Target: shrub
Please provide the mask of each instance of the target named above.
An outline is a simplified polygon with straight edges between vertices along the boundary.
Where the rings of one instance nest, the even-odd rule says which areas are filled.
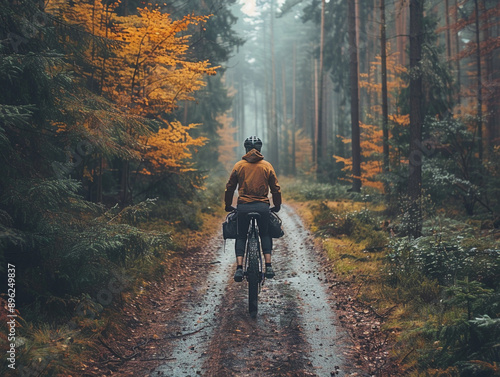
[[[411,241],[401,238],[392,240],[390,246],[391,251],[388,255],[389,261],[389,271],[394,274],[405,274],[417,271],[428,278],[437,280],[442,285],[451,284],[458,279],[468,278],[481,281],[489,285],[494,285],[500,277],[500,251],[487,249],[482,251],[476,248],[465,248],[462,244],[462,238],[450,239],[445,238],[442,234],[436,234]]]
[[[404,336],[415,338],[415,342],[420,342],[418,357],[418,366],[420,370],[433,371],[440,375],[450,375],[464,377],[487,377],[498,375],[498,363],[500,352],[498,345],[500,323],[497,317],[500,309],[500,300],[498,280],[500,276],[500,254],[498,250],[486,249],[484,239],[479,242],[465,232],[461,238],[449,227],[445,227],[432,236],[422,237],[415,240],[395,239],[391,241],[386,268],[387,280],[393,287],[399,301],[418,305],[422,303],[429,304],[424,310],[430,313],[434,313],[434,317]]]
[[[347,191],[348,187],[339,184],[335,185],[332,185],[324,183],[294,181],[286,185],[286,192],[294,199],[302,201],[309,200],[335,200],[348,198],[350,196],[356,196],[355,192],[350,195]]]
[[[315,218],[315,224],[318,229],[318,234],[333,237],[346,236],[351,238],[358,243],[364,242],[367,249],[379,249],[385,247],[388,241],[387,237],[384,232],[380,231],[379,222],[370,210],[365,209],[358,211],[342,211],[338,212],[330,209],[326,203],[321,203],[318,208],[317,215]]]

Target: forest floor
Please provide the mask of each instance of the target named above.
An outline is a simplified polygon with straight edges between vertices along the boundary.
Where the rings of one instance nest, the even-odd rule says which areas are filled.
[[[388,336],[381,329],[385,316],[356,300],[357,285],[354,276],[340,278],[332,273],[331,263],[325,255],[319,243],[314,241],[294,209],[284,205],[280,214],[286,236],[275,241],[273,263],[277,275],[275,279],[267,280],[259,297],[259,312],[255,320],[248,315],[247,283],[234,283],[232,276],[234,269],[234,240],[223,244],[219,222],[216,237],[201,237],[176,260],[163,280],[150,285],[145,293],[127,301],[123,309],[122,330],[102,340],[99,359],[90,360],[84,371],[83,376],[156,376],[160,377],[205,376],[223,377],[236,376],[319,376],[398,376],[397,367],[390,359]]]

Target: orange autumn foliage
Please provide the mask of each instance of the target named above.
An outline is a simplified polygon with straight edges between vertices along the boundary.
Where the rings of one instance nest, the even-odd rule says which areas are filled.
[[[186,56],[189,46],[189,35],[184,34],[190,25],[198,25],[207,21],[208,16],[200,16],[188,15],[177,21],[173,21],[168,14],[155,10],[145,9],[138,9],[139,14],[125,17],[116,17],[117,32],[113,34],[113,39],[125,43],[117,52],[117,56],[109,59],[110,71],[106,78],[105,89],[117,102],[127,104],[132,103],[137,106],[137,110],[146,113],[170,112],[175,108],[178,101],[193,100],[192,93],[206,85],[203,79],[205,75],[214,75],[217,67],[210,67],[209,61],[189,61]]]
[[[91,36],[87,45],[68,39],[68,43],[78,44],[79,52],[87,64],[73,68],[94,87],[99,86],[99,92],[124,112],[129,120],[126,127],[119,128],[110,138],[126,145],[127,151],[120,151],[120,157],[144,161],[148,167],[141,170],[143,174],[152,174],[166,171],[175,172],[193,170],[189,160],[192,156],[190,150],[206,143],[205,138],[192,138],[188,131],[197,125],[181,125],[179,121],[167,122],[162,117],[176,109],[178,101],[194,100],[193,93],[205,85],[204,76],[216,74],[217,67],[211,67],[208,61],[193,61],[188,58],[190,38],[188,31],[190,26],[203,25],[210,16],[187,15],[178,20],[173,20],[168,13],[162,13],[159,9],[139,8],[136,15],[118,16],[116,10],[120,1],[68,2],[64,0],[48,0],[47,10],[63,20],[85,36]],[[81,125],[94,133],[104,135],[102,128],[111,123],[103,112],[101,118],[85,120]],[[153,130],[149,119],[155,119],[161,128]]]
[[[390,48],[390,44],[387,45],[387,79],[388,101],[390,102],[395,100],[395,95],[399,93],[406,85],[402,78],[402,74],[407,73],[407,68],[397,63],[399,53],[391,53]],[[381,56],[377,55],[375,61],[371,62],[368,73],[360,73],[359,87],[366,88],[368,93],[373,94],[380,98],[382,91],[382,84],[380,80],[381,72]],[[381,113],[380,106],[379,105],[376,112]]]
[[[142,169],[141,173],[148,175],[160,173],[164,171],[173,172],[185,172],[194,170],[189,162],[192,156],[190,148],[195,147],[200,147],[205,144],[206,138],[202,137],[194,138],[189,134],[189,130],[197,126],[197,124],[192,124],[187,127],[182,125],[177,120],[168,124],[168,128],[160,128],[158,132],[144,140],[144,148],[143,157],[146,167]]]
[[[361,153],[362,157],[361,168],[362,177],[352,177],[352,158],[346,158],[339,156],[333,156],[337,162],[344,162],[343,170],[348,173],[348,179],[357,178],[361,179],[362,185],[383,191],[384,187],[383,183],[377,179],[382,172],[383,146],[383,133],[380,125],[365,124],[360,121],[361,135]],[[361,88],[366,88],[367,92],[372,96],[376,104],[371,107],[369,112],[366,117],[374,122],[381,118],[382,109],[381,106],[382,85],[379,78],[381,74],[381,57],[377,56],[375,61],[370,64],[369,73],[361,73],[359,84]],[[406,72],[406,68],[397,63],[397,53],[390,53],[390,45],[388,45],[387,58],[387,77],[388,99],[389,109],[395,109],[394,111],[399,111],[395,108],[396,96],[406,85],[401,75]],[[396,126],[409,126],[409,116],[397,114],[389,114],[389,121]],[[347,144],[352,140],[341,137],[343,142]]]
[[[218,149],[219,161],[226,171],[230,172],[235,162],[237,161],[238,157],[236,154],[236,149],[239,145],[236,140],[237,130],[233,123],[233,119],[226,113],[218,117],[217,121],[223,126],[216,131],[220,139],[220,143]]]
[[[306,134],[302,129],[298,129],[295,133],[296,147],[296,168],[298,172],[308,175],[313,173],[314,167],[312,159],[312,155],[313,145],[312,141]]]
[[[377,176],[382,172],[382,131],[377,126],[360,123],[360,127],[362,131],[361,147],[362,155],[361,170],[362,176],[360,178],[363,186],[372,187],[377,189],[383,192],[383,183],[377,180]],[[354,178],[352,175],[352,158],[345,158],[338,156],[334,156],[336,161],[344,163],[343,171],[347,172],[348,176]],[[341,138],[344,143],[351,143],[350,139]]]

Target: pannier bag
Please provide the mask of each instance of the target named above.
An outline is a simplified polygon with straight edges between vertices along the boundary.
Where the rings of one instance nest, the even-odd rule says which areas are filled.
[[[226,239],[236,239],[237,237],[237,213],[238,212],[234,211],[227,215],[226,219],[223,223],[223,238]]]
[[[237,239],[237,212],[235,211],[228,214],[225,221],[223,223],[223,239]],[[269,234],[272,238],[279,238],[283,236],[284,232],[282,228],[282,222],[278,215],[274,212],[270,212],[269,226],[268,230]]]
[[[273,238],[279,238],[283,236],[284,232],[282,228],[282,222],[278,215],[274,212],[270,212],[269,229],[268,227],[269,235]]]

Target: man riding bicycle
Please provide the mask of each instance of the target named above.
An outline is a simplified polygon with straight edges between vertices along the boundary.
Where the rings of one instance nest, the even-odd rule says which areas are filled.
[[[225,210],[229,212],[235,209],[232,205],[234,192],[238,185],[238,200],[237,204],[238,218],[238,233],[235,245],[235,250],[237,262],[237,268],[233,279],[240,283],[243,279],[243,261],[249,220],[246,214],[250,212],[257,212],[261,215],[258,221],[259,232],[266,265],[265,277],[270,279],[275,276],[271,262],[272,238],[268,235],[269,211],[279,212],[281,204],[281,196],[280,187],[273,167],[269,162],[264,161],[264,157],[261,153],[262,142],[257,136],[251,136],[245,140],[244,145],[246,153],[240,161],[236,163],[226,184],[225,197]],[[270,208],[269,191],[271,191],[274,208]]]

